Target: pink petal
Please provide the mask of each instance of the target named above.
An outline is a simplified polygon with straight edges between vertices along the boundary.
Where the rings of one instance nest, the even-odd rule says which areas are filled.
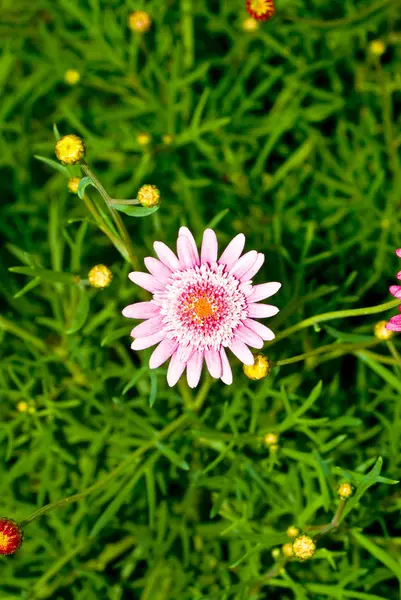
[[[180,227],[179,232],[179,237],[183,236],[187,238],[190,243],[192,251],[192,253],[195,258],[196,265],[200,265],[199,255],[196,243],[194,238],[192,234],[188,228],[186,227]]]
[[[191,268],[197,265],[198,260],[196,255],[194,254],[193,247],[190,241],[186,236],[183,235],[178,237],[177,242],[177,251],[180,263],[180,268],[184,269]]]
[[[401,331],[401,315],[397,315],[393,317],[392,317],[386,325],[386,329],[397,332]]]
[[[401,248],[399,249],[396,250],[396,255],[401,258]]]
[[[138,285],[148,291],[154,293],[152,292],[160,291],[164,290],[165,286],[154,277],[146,273],[138,272],[130,272],[129,275],[129,279],[134,283]]]
[[[194,388],[198,385],[200,378],[202,370],[203,360],[203,353],[199,351],[195,351],[190,359],[187,364],[187,380],[189,387]]]
[[[183,362],[178,359],[177,352],[172,355],[169,365],[167,375],[167,382],[170,387],[172,387],[177,383],[185,369],[187,363]]]
[[[242,276],[248,271],[250,267],[254,264],[257,259],[258,253],[254,250],[243,255],[234,265],[229,272],[234,276],[241,281]]]
[[[133,337],[138,338],[146,337],[154,334],[161,330],[164,327],[161,316],[157,316],[147,320],[133,328],[130,335]]]
[[[174,352],[176,349],[178,344],[175,340],[171,340],[164,338],[153,352],[150,358],[149,363],[149,368],[154,369],[160,367]]]
[[[238,289],[244,294],[249,297],[253,292],[253,287],[249,281],[247,281],[240,284]]]
[[[241,278],[242,281],[245,281],[250,280],[255,276],[262,266],[265,260],[265,258],[264,254],[258,253],[257,255],[257,259],[248,271],[245,272]]]
[[[160,311],[160,307],[155,304],[151,301],[146,302],[141,302],[130,305],[124,308],[122,312],[123,316],[128,318],[139,319],[144,319],[153,317],[158,315]]]
[[[251,319],[247,319],[243,322],[248,328],[252,330],[261,337],[264,341],[270,341],[275,338],[275,334],[271,329],[260,323]]]
[[[254,348],[261,349],[263,346],[263,339],[256,333],[250,329],[243,325],[240,325],[234,332],[235,337],[239,339],[248,345]]]
[[[184,346],[180,345],[177,350],[178,359],[183,362],[188,362],[192,355],[194,351],[192,346],[190,345]]]
[[[171,270],[174,271],[179,269],[179,262],[176,256],[172,250],[166,245],[162,242],[156,241],[153,245],[155,251],[159,258],[161,262]]]
[[[252,353],[244,342],[236,338],[235,338],[228,346],[231,351],[238,359],[246,365],[250,366],[254,364],[254,358]]]
[[[211,229],[206,229],[203,235],[202,245],[201,250],[201,263],[207,263],[212,264],[217,262],[218,246],[217,238],[215,232]]]
[[[211,349],[210,350],[206,350],[204,354],[205,358],[206,365],[208,369],[210,374],[213,378],[218,379],[222,376],[222,367],[220,354],[217,350]]]
[[[280,310],[276,307],[271,305],[261,304],[255,304],[253,303],[248,305],[248,316],[255,318],[265,318],[270,317],[276,315]]]
[[[146,257],[144,260],[145,265],[149,272],[154,276],[160,281],[166,284],[172,274],[169,268],[168,268],[162,263],[158,260],[152,257]]]
[[[228,245],[222,254],[218,262],[220,264],[225,264],[228,271],[240,257],[244,247],[245,243],[245,236],[241,233],[236,236]]]
[[[401,286],[392,285],[389,289],[390,292],[394,297],[399,298],[401,297]]]
[[[222,373],[221,380],[227,385],[231,385],[233,380],[231,367],[230,366],[225,350],[222,346],[220,352],[221,361],[222,365]]]
[[[265,299],[275,294],[281,287],[281,283],[277,282],[270,282],[254,286],[253,285],[253,290],[252,294],[248,298],[248,302],[257,302]]]
[[[163,340],[166,334],[165,334],[164,330],[159,331],[159,332],[149,336],[135,339],[131,345],[131,349],[136,350],[142,350],[148,348],[157,344]]]
[[[399,271],[396,275],[397,279],[400,280],[401,278],[401,271]]]

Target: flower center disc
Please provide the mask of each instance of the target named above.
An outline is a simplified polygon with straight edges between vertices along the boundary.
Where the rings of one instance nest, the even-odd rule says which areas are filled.
[[[201,320],[205,319],[212,315],[215,311],[212,306],[209,300],[205,297],[201,297],[195,300],[194,309],[196,316]]]

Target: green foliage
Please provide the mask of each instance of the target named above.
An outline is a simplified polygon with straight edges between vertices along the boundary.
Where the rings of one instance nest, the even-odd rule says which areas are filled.
[[[277,0],[277,16],[251,33],[241,29],[246,15],[242,0],[182,0],[174,2],[117,0],[2,0],[0,24],[0,173],[3,199],[0,208],[1,261],[0,440],[1,513],[20,522],[42,506],[87,490],[79,501],[67,503],[26,525],[24,547],[13,557],[1,557],[1,600],[124,600],[310,600],[386,600],[401,598],[399,514],[401,362],[399,341],[379,342],[372,333],[376,320],[395,313],[353,315],[352,319],[334,317],[332,327],[314,318],[321,313],[367,307],[387,302],[397,267],[393,251],[400,246],[399,85],[401,6],[399,0],[328,2],[321,0]],[[268,379],[250,382],[233,359],[234,385],[228,387],[205,378],[194,394],[184,384],[168,389],[165,368],[148,370],[149,351],[130,352],[130,325],[120,314],[125,305],[149,297],[129,282],[125,250],[111,240],[119,234],[108,214],[109,239],[79,196],[67,193],[67,178],[82,175],[79,166],[65,167],[54,161],[54,137],[74,132],[85,139],[88,160],[113,198],[135,198],[140,185],[153,183],[161,190],[161,207],[115,206],[128,229],[138,261],[151,254],[154,239],[173,245],[180,225],[188,225],[199,240],[206,225],[216,228],[221,248],[240,230],[247,235],[247,247],[266,253],[266,262],[256,281],[282,281],[283,287],[276,299],[281,311],[271,322],[277,338],[264,349],[274,366]],[[355,486],[335,528],[318,538],[318,551],[310,562],[274,562],[270,549],[288,542],[287,527],[294,524],[308,533],[331,522],[340,504],[336,487],[344,480]],[[113,284],[101,291],[87,287],[88,271],[101,262],[113,271]],[[148,34],[133,34],[126,25],[129,12],[146,8],[154,22]],[[101,211],[100,197],[84,177],[79,187]],[[388,47],[380,59],[368,50],[371,39],[382,39]],[[280,433],[278,451],[271,450],[262,442],[267,432]],[[72,67],[82,75],[76,86],[66,85],[63,74]],[[136,141],[141,131],[152,135],[145,148]]]

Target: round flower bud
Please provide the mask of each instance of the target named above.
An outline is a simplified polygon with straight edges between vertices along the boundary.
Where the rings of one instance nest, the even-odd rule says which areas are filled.
[[[65,72],[64,76],[64,80],[68,85],[73,86],[77,84],[80,80],[81,77],[79,72],[77,70],[73,69],[69,69]]]
[[[383,320],[382,320],[378,322],[377,322],[374,327],[374,334],[377,339],[384,341],[389,340],[393,335],[393,331],[386,329],[386,327],[387,321]]]
[[[173,137],[171,134],[165,134],[164,136],[163,134],[162,140],[165,145],[170,145],[174,142]]]
[[[142,206],[148,208],[160,205],[160,192],[155,185],[145,184],[139,190],[137,194],[137,198]]]
[[[386,47],[384,43],[380,40],[373,40],[370,44],[369,49],[372,54],[379,57],[383,55],[386,50]]]
[[[281,554],[280,548],[274,548],[271,553],[274,560],[276,560],[280,558]]]
[[[151,141],[151,135],[145,132],[142,132],[138,134],[136,138],[137,142],[140,146],[145,146],[149,145]]]
[[[275,13],[275,6],[273,0],[246,0],[246,10],[250,16],[258,21],[266,21],[272,17]]]
[[[128,23],[129,27],[133,32],[140,33],[146,33],[151,28],[152,22],[150,17],[148,13],[144,11],[135,11],[130,14],[128,19]]]
[[[10,555],[15,553],[20,547],[23,541],[23,533],[21,529],[17,523],[11,519],[4,517],[0,519],[0,555]]]
[[[108,287],[111,283],[113,276],[111,271],[106,265],[100,264],[93,267],[90,271],[88,277],[90,285],[95,288],[104,288]]]
[[[68,188],[70,192],[76,194],[78,193],[78,189],[81,178],[79,177],[72,177],[68,179]]]
[[[273,446],[278,444],[279,438],[279,433],[269,432],[264,436],[263,440],[266,446]]]
[[[338,489],[338,493],[341,499],[346,499],[352,496],[353,493],[353,489],[351,485],[347,482],[343,482],[339,485]]]
[[[55,152],[59,161],[66,165],[73,165],[79,163],[84,158],[86,151],[83,140],[79,137],[73,134],[69,134],[59,139],[55,147]]]
[[[22,401],[18,402],[16,407],[18,412],[27,412],[29,407],[28,403],[25,401]]]
[[[257,20],[251,17],[245,19],[242,24],[242,27],[244,31],[251,32],[255,31],[259,28],[259,24]]]
[[[291,543],[287,543],[282,546],[282,552],[285,557],[290,558],[294,556],[294,553],[293,548]]]
[[[288,527],[286,534],[291,538],[294,538],[298,536],[300,532],[300,530],[294,525]]]
[[[269,374],[270,370],[270,364],[268,358],[261,354],[257,354],[254,358],[254,365],[243,365],[243,370],[245,374],[249,379],[254,380],[259,380],[265,377]]]
[[[292,547],[294,554],[299,560],[304,561],[309,559],[313,557],[316,551],[316,545],[313,540],[309,536],[304,534],[296,538],[293,543]]]

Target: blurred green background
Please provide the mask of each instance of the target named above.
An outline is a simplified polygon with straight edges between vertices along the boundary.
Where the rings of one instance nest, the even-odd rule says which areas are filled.
[[[120,315],[123,307],[141,298],[139,289],[128,281],[129,266],[93,224],[80,198],[68,192],[66,174],[34,158],[35,154],[54,160],[54,123],[62,135],[73,132],[85,139],[88,160],[113,198],[134,198],[142,183],[156,184],[162,193],[161,209],[142,220],[123,216],[140,261],[151,254],[154,239],[174,246],[179,225],[188,225],[199,240],[206,225],[215,226],[221,249],[238,231],[247,235],[247,247],[267,254],[257,281],[283,281],[277,302],[282,312],[270,322],[277,333],[307,317],[328,311],[376,305],[388,301],[398,264],[393,252],[400,244],[400,210],[401,3],[397,0],[366,1],[276,0],[276,17],[250,32],[244,25],[247,15],[242,0],[125,1],[121,0],[0,0],[0,253],[0,415],[0,513],[20,521],[41,506],[85,489],[121,465],[119,474],[84,500],[56,510],[27,526],[23,548],[13,557],[0,557],[0,600],[77,599],[146,600],[338,599],[387,600],[400,597],[400,494],[385,478],[399,479],[401,372],[397,338],[389,344],[374,338],[374,324],[396,312],[333,321],[267,345],[264,352],[274,362],[329,346],[327,351],[279,368],[261,381],[251,382],[233,359],[234,384],[199,388],[208,396],[199,415],[186,409],[182,388],[167,388],[164,368],[148,371],[149,352],[130,352],[130,324]],[[342,526],[320,540],[316,557],[307,563],[291,562],[275,571],[270,549],[288,542],[287,527],[329,523],[338,505],[337,484],[345,479],[358,489]],[[86,288],[84,301],[79,299],[74,282],[65,283],[64,273],[86,278],[93,264],[108,264],[115,278],[104,292]],[[136,10],[147,10],[153,24],[142,34],[129,30],[128,16]],[[269,451],[262,439],[269,432],[281,432],[278,452]],[[21,266],[53,272],[38,278],[8,271]],[[73,84],[67,70],[76,70],[80,78]]]

